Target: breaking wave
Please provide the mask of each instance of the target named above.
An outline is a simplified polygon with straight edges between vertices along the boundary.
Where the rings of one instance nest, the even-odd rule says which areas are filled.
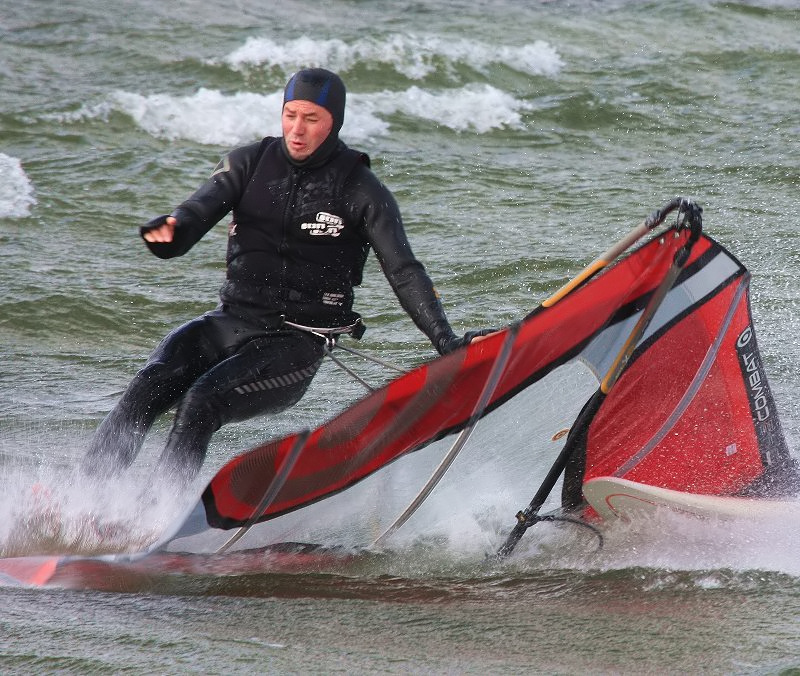
[[[296,69],[298,63],[342,71],[358,66],[373,68],[388,66],[408,79],[419,80],[441,71],[448,73],[458,67],[466,66],[485,73],[490,68],[498,65],[531,75],[555,76],[565,64],[558,53],[549,43],[539,40],[519,46],[497,45],[438,35],[413,35],[405,34],[365,38],[351,42],[338,39],[318,40],[305,36],[282,43],[264,37],[251,37],[241,46],[223,58],[222,62],[236,70],[245,70],[249,68],[279,68],[285,75]]]
[[[0,153],[0,175],[2,179],[0,183],[0,218],[20,218],[29,216],[32,206],[36,204],[33,185],[26,174],[19,159]]]
[[[192,95],[178,96],[167,94],[146,95],[121,91],[114,92],[106,102],[62,116],[63,120],[75,122],[82,119],[105,118],[112,112],[122,113],[132,118],[135,124],[153,136],[170,140],[183,139],[211,145],[231,145],[254,141],[266,135],[281,136],[280,115],[282,103],[282,90],[264,94],[245,92],[226,94],[216,90],[202,88]],[[471,132],[482,134],[505,128],[520,129],[525,128],[524,113],[532,108],[531,104],[488,84],[474,84],[455,89],[429,90],[414,86],[404,90],[349,95],[350,102],[341,135],[347,142],[361,142],[385,135],[389,132],[394,116],[415,120],[422,125],[433,124],[457,132]]]

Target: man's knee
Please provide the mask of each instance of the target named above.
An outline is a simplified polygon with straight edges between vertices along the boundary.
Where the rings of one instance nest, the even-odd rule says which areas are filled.
[[[173,427],[176,432],[182,433],[191,431],[205,433],[217,431],[226,421],[224,413],[226,407],[214,393],[200,386],[194,386],[188,390],[179,403],[174,422]]]

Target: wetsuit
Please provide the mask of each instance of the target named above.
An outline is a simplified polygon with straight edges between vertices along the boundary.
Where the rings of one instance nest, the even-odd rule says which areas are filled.
[[[83,465],[88,472],[105,474],[122,470],[133,461],[154,419],[177,403],[177,412],[159,466],[187,481],[201,468],[212,434],[223,424],[285,409],[301,399],[323,358],[323,343],[313,335],[285,327],[283,320],[316,327],[347,326],[359,317],[353,310],[353,287],[359,284],[369,248],[374,250],[386,276],[407,313],[441,353],[449,352],[469,340],[455,337],[423,265],[413,256],[394,197],[369,169],[369,158],[339,142],[321,163],[299,165],[288,158],[281,139],[269,137],[258,143],[234,150],[221,162],[209,180],[171,214],[178,220],[171,243],[146,243],[152,253],[164,259],[184,254],[215,224],[233,210],[229,233],[226,281],[221,290],[219,307],[169,333],[138,372],[115,407],[99,427]],[[151,221],[143,230],[164,224],[166,216]]]

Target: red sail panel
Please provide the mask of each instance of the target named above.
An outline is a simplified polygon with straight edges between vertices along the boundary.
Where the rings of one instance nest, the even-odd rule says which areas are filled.
[[[502,345],[502,333],[475,346],[418,368],[357,403],[311,434],[298,460],[272,503],[261,516],[276,515],[314,501],[343,489],[408,451],[417,447],[470,417],[497,353],[496,345]],[[217,515],[217,520],[232,525],[249,519],[296,440],[295,436],[259,447],[232,460],[219,471],[204,494],[207,509]]]
[[[740,493],[763,475],[770,461],[788,459],[788,452],[756,347],[747,294],[749,275],[743,275],[734,280],[646,344],[609,394],[589,428],[584,481],[598,476],[615,476],[650,485],[687,492],[714,495],[732,495]]]

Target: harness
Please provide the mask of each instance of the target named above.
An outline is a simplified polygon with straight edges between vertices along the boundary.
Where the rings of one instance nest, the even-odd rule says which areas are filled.
[[[339,344],[339,339],[344,335],[348,335],[359,341],[366,331],[366,327],[360,317],[353,323],[348,325],[335,327],[315,327],[299,324],[282,318],[282,326],[308,333],[324,341],[324,354],[330,358],[336,365],[371,392],[376,389],[369,384],[359,375],[341,360],[333,354],[333,350],[337,348],[366,360],[380,365],[391,370],[401,373],[406,373],[406,370],[394,364],[359,350]]]

